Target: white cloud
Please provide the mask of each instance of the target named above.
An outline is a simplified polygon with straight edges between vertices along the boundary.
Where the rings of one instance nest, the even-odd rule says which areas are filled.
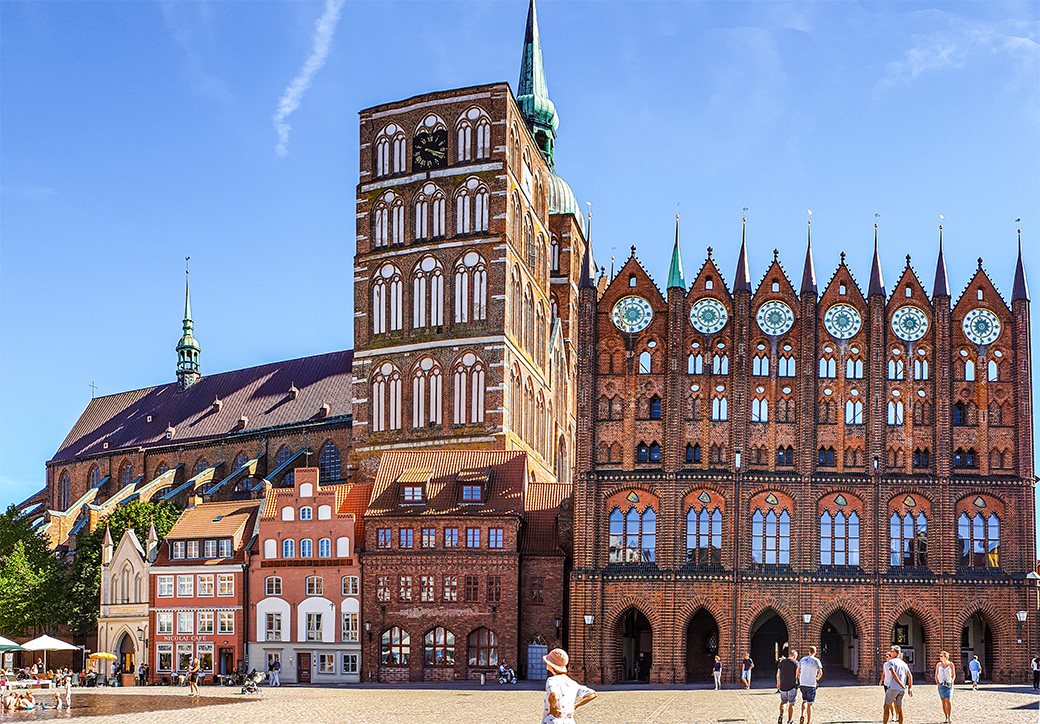
[[[275,151],[282,156],[288,155],[288,137],[291,126],[287,122],[288,116],[297,110],[304,94],[310,86],[315,76],[325,63],[331,46],[333,36],[344,0],[326,0],[324,12],[315,25],[312,52],[297,75],[293,79],[279,101],[273,120],[279,139]]]
[[[1019,73],[1035,66],[1039,45],[1033,37],[1037,33],[1035,24],[1010,21],[994,24],[949,18],[949,27],[932,32],[911,35],[912,45],[900,59],[887,64],[885,74],[878,83],[876,90],[912,82],[923,74],[961,68],[978,62],[986,56],[1006,56],[1018,66]],[[1019,74],[1014,72],[1011,81]]]

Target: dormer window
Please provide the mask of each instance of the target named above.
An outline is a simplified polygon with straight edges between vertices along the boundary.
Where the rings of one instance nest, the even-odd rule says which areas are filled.
[[[199,546],[199,541],[196,540],[192,541],[187,541],[187,557],[195,559],[200,557],[199,554],[200,547]]]
[[[232,545],[232,539],[221,539],[219,542],[219,557],[226,558],[233,556]]]
[[[185,555],[186,545],[184,541],[177,541],[173,543],[172,552],[172,558],[177,559],[184,559]]]
[[[464,504],[478,504],[484,502],[484,493],[488,480],[488,469],[472,469],[460,471],[457,480],[460,486],[460,501]]]
[[[424,501],[423,486],[421,485],[405,485],[402,489],[402,499],[405,504],[420,504]]]
[[[482,502],[482,488],[478,485],[463,485],[462,488],[461,499],[463,503],[478,503]]]

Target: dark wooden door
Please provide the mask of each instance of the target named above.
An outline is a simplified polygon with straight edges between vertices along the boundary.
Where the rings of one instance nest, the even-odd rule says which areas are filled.
[[[311,683],[311,654],[307,653],[300,653],[298,660],[298,683]]]

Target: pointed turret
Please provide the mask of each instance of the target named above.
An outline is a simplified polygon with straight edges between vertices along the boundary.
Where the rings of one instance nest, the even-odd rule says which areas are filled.
[[[669,289],[675,287],[686,289],[686,284],[683,271],[679,241],[679,216],[677,213],[676,220],[675,239],[673,249],[667,287]]]
[[[1021,234],[1021,230],[1019,230],[1018,251],[1018,255],[1013,287],[1012,298],[1012,302],[1022,299],[1026,301],[1030,301],[1025,275],[1022,255]]]
[[[154,525],[154,521],[151,521],[146,540],[146,555],[149,562],[154,562],[157,555],[159,542],[157,532]]]
[[[597,287],[596,274],[596,267],[593,256],[593,250],[591,238],[591,211],[589,211],[587,225],[588,233],[589,237],[586,246],[585,254],[582,261],[582,268],[579,283],[579,288],[591,288],[595,289]]]
[[[738,258],[737,267],[734,282],[734,291],[751,291],[750,273],[746,248],[746,217],[742,221],[743,225],[742,230],[742,242]]]
[[[114,552],[114,545],[109,526],[106,526],[102,544],[102,564],[107,565],[111,562]]]
[[[811,246],[811,222],[807,234],[807,248],[800,291],[800,295],[804,295],[808,293],[814,294],[818,294],[818,287],[816,279]]]
[[[943,249],[942,224],[939,228],[940,231],[939,249],[933,288],[933,297],[940,296],[951,296],[946,266]]]
[[[885,296],[885,287],[882,274],[878,249],[877,228],[877,224],[875,224],[874,252],[868,290],[868,296],[880,295]]]
[[[191,315],[189,282],[188,271],[186,270],[185,310],[182,328],[183,334],[178,343],[176,350],[178,355],[177,374],[179,389],[183,390],[188,388],[200,379],[199,362],[200,346],[193,336],[193,321]]]
[[[559,122],[554,104],[549,98],[543,65],[537,21],[535,0],[531,0],[528,13],[520,75],[517,91],[517,102],[540,152],[551,170],[554,170],[554,144]]]

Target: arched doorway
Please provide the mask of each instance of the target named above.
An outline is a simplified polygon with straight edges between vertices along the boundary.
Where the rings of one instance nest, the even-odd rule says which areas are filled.
[[[960,660],[961,665],[960,680],[971,682],[968,664],[977,655],[983,665],[980,680],[991,680],[993,675],[994,659],[993,633],[988,620],[984,613],[979,611],[969,617],[962,628]]]
[[[855,623],[843,610],[837,610],[823,624],[820,636],[820,658],[824,667],[824,676],[829,679],[854,679],[859,672],[859,633]]]
[[[919,617],[911,610],[900,615],[895,622],[891,635],[891,644],[900,645],[903,659],[915,675],[923,674],[927,670],[929,653],[926,647],[926,639],[924,627]]]
[[[760,614],[750,629],[750,653],[756,668],[751,681],[766,682],[762,685],[775,686],[776,663],[779,657],[785,656],[789,640],[787,626],[781,617],[773,610],[767,609]],[[743,656],[738,652],[737,660],[738,668]]]
[[[719,653],[719,628],[713,615],[702,607],[688,622],[686,633],[686,676],[687,682],[710,682],[714,658]]]
[[[117,651],[119,657],[120,669],[121,673],[131,673],[135,671],[134,664],[134,654],[135,646],[132,638],[129,633],[124,633],[120,641]]]
[[[622,618],[620,622],[621,644],[622,642],[621,681],[631,681],[648,682],[652,663],[652,628],[649,621],[640,610],[632,608]]]

